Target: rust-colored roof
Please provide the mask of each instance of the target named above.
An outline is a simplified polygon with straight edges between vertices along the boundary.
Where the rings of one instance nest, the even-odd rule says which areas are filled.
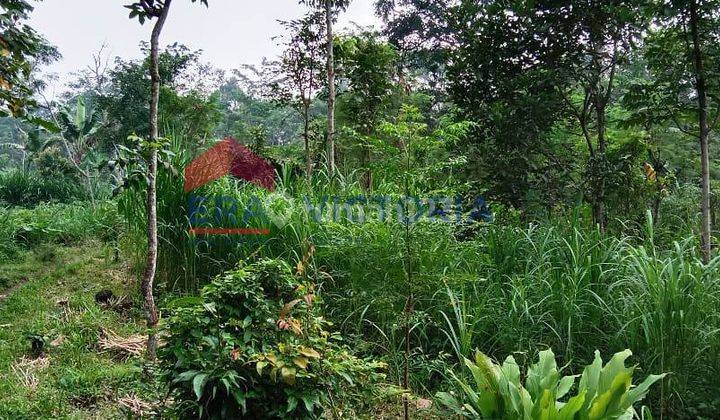
[[[257,185],[268,190],[273,191],[275,187],[275,169],[270,163],[247,148],[232,138],[227,138],[214,145],[208,150],[196,158],[186,167],[184,172],[185,178],[184,191],[189,192],[217,179],[229,174]]]

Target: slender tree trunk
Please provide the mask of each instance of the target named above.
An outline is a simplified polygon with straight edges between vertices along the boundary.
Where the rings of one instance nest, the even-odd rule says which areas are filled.
[[[147,212],[147,231],[148,247],[146,268],[141,285],[141,291],[144,297],[147,316],[147,324],[149,331],[147,350],[147,359],[152,360],[156,359],[157,337],[154,330],[158,322],[158,314],[153,295],[153,284],[156,272],[158,248],[157,231],[157,192],[156,187],[157,165],[157,149],[152,147],[148,167]],[[159,52],[159,38],[166,20],[172,0],[165,0],[164,6],[154,26],[151,37],[150,67],[151,77],[151,97],[149,118],[150,134],[150,142],[155,143],[158,138],[158,116],[160,81],[158,60]]]
[[[363,149],[361,153],[361,166],[366,169],[362,177],[362,184],[366,192],[372,190],[372,170],[369,166],[371,162],[372,158],[371,151],[369,143],[363,143]],[[370,130],[363,130],[363,135],[367,138],[371,135]]]
[[[328,94],[328,99],[327,103],[328,107],[327,124],[327,159],[329,175],[331,179],[334,177],[335,165],[335,145],[334,141],[335,127],[335,74],[334,63],[333,40],[332,5],[332,0],[325,0],[325,4],[327,39],[327,64]]]
[[[409,381],[410,377],[409,366],[411,354],[411,318],[413,311],[414,304],[413,283],[413,257],[411,251],[411,237],[409,213],[410,213],[409,205],[407,200],[410,195],[410,185],[408,177],[411,162],[410,153],[406,147],[405,151],[406,164],[404,180],[405,206],[404,204],[405,230],[405,257],[406,279],[406,300],[404,310],[404,327],[405,345],[403,379],[403,416],[404,420],[410,420],[409,407],[409,397],[410,386]]]
[[[362,166],[366,167],[365,172],[363,175],[363,186],[366,191],[371,191],[373,183],[373,175],[372,170],[369,166],[372,160],[372,156],[368,147],[363,152],[362,162]]]
[[[605,186],[606,170],[605,166],[606,140],[606,128],[605,105],[599,97],[596,101],[597,137],[598,141],[597,154],[599,161],[596,160],[601,166],[597,175],[597,181],[596,196],[594,202],[594,219],[603,233],[606,227],[605,210]]]
[[[702,214],[701,237],[702,256],[703,260],[706,264],[710,261],[711,253],[711,230],[710,199],[709,148],[709,131],[707,119],[707,97],[703,58],[702,58],[698,25],[699,17],[697,7],[697,2],[693,0],[690,4],[690,25],[693,47],[693,58],[695,75],[698,106],[699,132],[699,138],[701,153],[701,208]]]
[[[303,132],[305,152],[306,168],[306,177],[308,182],[310,182],[312,177],[312,160],[310,147],[309,134],[309,99],[307,100],[303,99],[303,113],[304,125]]]

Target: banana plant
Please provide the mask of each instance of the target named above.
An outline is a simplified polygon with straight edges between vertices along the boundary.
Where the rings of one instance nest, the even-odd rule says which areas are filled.
[[[582,375],[561,376],[552,350],[540,351],[539,361],[528,369],[524,385],[521,381],[520,369],[513,356],[508,356],[502,365],[498,365],[481,352],[477,352],[474,361],[465,359],[465,364],[474,382],[470,385],[450,371],[452,377],[459,387],[461,396],[445,392],[436,394],[440,403],[455,413],[465,418],[480,419],[534,420],[596,420],[607,419],[630,420],[636,414],[633,405],[644,398],[652,384],[663,378],[665,374],[648,376],[640,385],[632,386],[632,378],[635,367],[625,367],[625,360],[633,353],[629,350],[616,353],[605,366],[597,350],[593,363],[585,367]],[[581,376],[575,395],[565,399],[574,386],[577,376]]]
[[[84,99],[81,95],[77,100],[74,111],[66,106],[58,113],[56,118],[60,131],[62,142],[69,159],[73,164],[78,172],[85,178],[87,184],[88,192],[94,204],[94,197],[92,183],[92,165],[82,165],[90,153],[91,149],[90,141],[99,128],[100,118],[100,114],[87,107]]]
[[[89,141],[99,128],[100,114],[88,108],[82,96],[77,99],[76,105],[74,110],[68,107],[64,107],[57,115],[58,125],[60,126],[61,134],[66,143],[66,149],[69,155],[68,157],[79,165],[89,150],[90,146]]]

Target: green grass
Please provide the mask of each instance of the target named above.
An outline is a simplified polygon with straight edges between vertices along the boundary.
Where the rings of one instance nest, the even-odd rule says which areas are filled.
[[[99,202],[94,210],[90,203],[78,202],[71,204],[57,204],[42,203],[31,209],[25,208],[0,208],[0,263],[15,261],[31,249],[42,244],[52,244],[73,245],[89,239],[101,240],[107,242],[114,242],[120,234],[120,220],[118,216],[116,204],[112,202]]]
[[[127,416],[117,403],[117,399],[133,393],[146,400],[153,397],[153,385],[144,381],[140,361],[132,358],[124,361],[100,352],[97,346],[101,331],[112,331],[122,336],[143,332],[138,312],[120,313],[100,307],[94,300],[95,292],[107,287],[120,296],[134,289],[123,266],[114,261],[114,251],[98,242],[92,242],[81,246],[57,249],[52,261],[45,261],[41,254],[29,253],[25,261],[1,266],[0,271],[4,277],[15,279],[15,287],[7,291],[9,295],[0,304],[0,413],[0,418],[123,418]],[[24,358],[31,359],[29,334],[45,337],[47,366],[43,368],[29,368],[37,382],[36,387],[28,387],[12,368]],[[19,282],[19,276],[27,277]]]
[[[76,180],[62,175],[52,178],[46,178],[35,172],[28,172],[15,170],[7,172],[0,172],[0,203],[16,206],[34,206],[46,202],[53,202],[68,203],[86,198],[87,194],[83,188]]]

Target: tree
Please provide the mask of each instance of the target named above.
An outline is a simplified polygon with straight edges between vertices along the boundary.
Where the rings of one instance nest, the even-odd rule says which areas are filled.
[[[157,337],[153,330],[158,324],[158,314],[153,295],[153,284],[156,270],[158,245],[157,238],[157,201],[156,180],[158,159],[157,146],[159,142],[158,115],[161,81],[159,69],[159,39],[168,16],[172,0],[141,0],[126,6],[130,11],[130,18],[137,18],[142,25],[147,20],[156,19],[150,38],[150,60],[151,92],[149,116],[149,142],[150,152],[147,175],[148,184],[147,193],[147,228],[148,246],[146,268],[141,284],[141,289],[145,302],[145,309],[147,313],[147,325],[150,330],[148,339],[147,354],[148,360],[156,359]],[[199,0],[203,4],[207,6],[207,0]],[[198,0],[191,0],[194,4]]]
[[[328,107],[327,120],[327,161],[330,180],[334,177],[335,165],[335,144],[334,140],[335,132],[335,87],[334,49],[333,22],[338,11],[345,10],[348,6],[351,0],[301,0],[301,2],[309,5],[312,7],[324,10],[326,27],[326,64],[327,86],[328,95],[327,102]]]
[[[655,14],[655,25],[646,38],[644,54],[650,76],[647,80],[637,81],[624,98],[625,105],[633,110],[633,122],[640,124],[673,124],[678,130],[698,140],[701,168],[701,245],[703,261],[708,264],[711,256],[711,226],[710,161],[709,136],[720,121],[720,86],[716,76],[720,70],[720,19],[717,1],[680,0],[659,2]]]
[[[451,62],[447,69],[449,98],[459,107],[458,114],[463,118],[477,123],[470,138],[463,142],[461,148],[468,151],[471,173],[483,181],[475,188],[482,189],[494,199],[507,203],[517,208],[529,207],[528,198],[532,189],[543,191],[545,200],[551,203],[556,195],[552,189],[550,180],[566,179],[563,149],[551,144],[552,139],[545,135],[562,116],[562,102],[557,94],[554,74],[537,61],[541,39],[535,39],[531,34],[538,31],[531,19],[525,18],[513,19],[500,4],[467,5],[454,11],[449,9],[445,18],[450,29],[441,33],[442,39],[436,42],[446,46]],[[536,51],[531,53],[523,53],[523,49]]]
[[[336,40],[336,58],[339,76],[347,87],[339,95],[339,109],[343,118],[361,147],[361,165],[365,168],[364,185],[367,190],[372,187],[372,172],[370,168],[372,157],[370,140],[383,116],[383,108],[387,107],[393,93],[398,90],[394,79],[398,57],[394,48],[380,39],[376,33],[365,32],[357,35],[342,37]]]
[[[146,76],[149,70],[149,60],[125,60],[117,58],[112,67],[107,71],[106,80],[102,89],[95,89],[93,85],[82,85],[78,92],[85,95],[98,111],[113,117],[107,119],[98,132],[99,147],[108,152],[113,151],[116,144],[123,144],[130,135],[135,134],[145,137],[149,136],[149,126],[148,119],[149,105],[147,98],[151,91],[151,81]],[[184,134],[192,140],[202,139],[212,134],[221,117],[215,99],[205,93],[196,91],[195,86],[189,85],[184,81],[194,76],[188,73],[199,66],[200,51],[190,51],[186,46],[175,43],[165,47],[159,54],[158,63],[161,82],[158,118],[161,127],[168,127]],[[145,42],[140,48],[149,56],[149,46]]]
[[[421,0],[378,0],[378,9],[388,17],[391,27],[388,33],[401,45],[419,46],[423,50],[436,52],[428,55],[447,62],[450,96],[472,120],[488,122],[480,125],[477,137],[496,139],[498,159],[507,161],[503,165],[514,177],[499,183],[516,204],[527,188],[527,174],[537,166],[526,158],[544,145],[539,140],[565,112],[575,118],[580,126],[589,157],[586,172],[589,188],[588,198],[592,205],[594,220],[603,229],[606,222],[605,207],[607,164],[607,112],[609,105],[615,98],[615,80],[618,69],[647,24],[645,17],[645,1],[522,1],[459,2],[447,0],[431,4]],[[557,167],[556,156],[547,156],[552,165]],[[396,3],[403,4],[399,12],[391,6]],[[490,175],[507,173],[500,169]]]
[[[302,128],[302,122],[299,114],[289,106],[278,106],[278,104],[264,98],[262,93],[252,97],[240,84],[244,75],[240,74],[227,79],[216,92],[222,116],[221,121],[215,132],[215,136],[220,137],[232,136],[241,139],[252,139],[251,128],[261,125],[267,130],[268,144],[279,145],[287,144],[295,139],[296,135]],[[267,90],[267,79],[262,79],[263,90]]]
[[[20,167],[23,171],[27,171],[30,165],[38,155],[55,144],[56,138],[48,138],[44,135],[45,131],[42,127],[31,125],[21,120],[6,118],[3,122],[12,123],[13,130],[13,135],[10,141],[0,143],[0,149],[7,149],[19,152],[20,156]]]
[[[44,122],[40,119],[28,117],[27,110],[37,105],[32,96],[35,91],[43,88],[42,83],[32,79],[31,75],[35,66],[39,64],[47,64],[59,58],[59,52],[31,27],[25,23],[33,7],[24,0],[4,0],[0,5],[2,12],[0,16],[0,117],[11,116],[25,118],[38,123]]]
[[[299,112],[303,123],[303,136],[305,155],[306,176],[309,181],[312,175],[313,161],[310,140],[310,108],[315,95],[322,83],[323,67],[321,59],[323,50],[323,33],[322,16],[318,11],[307,15],[301,19],[280,23],[290,32],[284,43],[285,49],[278,61],[270,65],[270,75],[274,80],[270,84],[270,96],[278,103],[291,106]]]
[[[581,2],[572,2],[572,7],[551,7],[549,16],[541,9],[535,12],[542,26],[553,25],[559,21],[563,28],[557,37],[560,41],[557,48],[548,48],[549,55],[543,59],[559,76],[560,83],[557,87],[572,115],[577,119],[587,146],[590,159],[587,171],[590,187],[590,195],[595,223],[604,231],[607,222],[605,212],[606,180],[610,167],[607,158],[608,141],[607,132],[607,112],[613,97],[619,65],[624,61],[647,24],[644,0],[630,2],[617,0],[600,2],[590,0]]]

